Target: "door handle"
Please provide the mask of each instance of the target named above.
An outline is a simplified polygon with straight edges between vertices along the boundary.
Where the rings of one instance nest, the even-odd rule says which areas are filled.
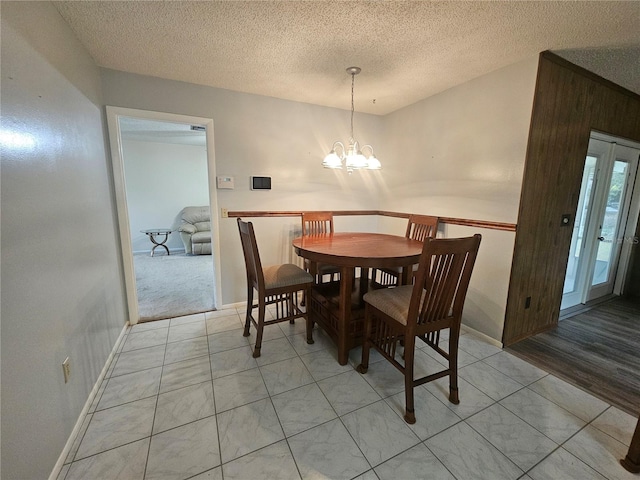
[[[602,236],[596,238],[600,241],[604,241],[606,239]]]

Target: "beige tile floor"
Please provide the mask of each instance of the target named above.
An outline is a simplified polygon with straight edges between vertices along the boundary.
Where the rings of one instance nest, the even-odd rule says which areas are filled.
[[[303,321],[267,326],[260,359],[252,359],[249,341],[241,333],[243,312],[232,309],[136,325],[127,330],[58,479],[355,479],[536,479],[638,479],[620,467],[618,460],[626,454],[636,420],[629,415],[468,333],[460,338],[460,405],[451,405],[447,399],[447,378],[416,388],[416,425],[407,425],[402,418],[404,403],[403,377],[390,364],[374,354],[368,373],[362,376],[353,369],[359,362],[359,348],[351,352],[349,365],[339,366],[334,345],[321,330],[314,331],[315,345],[306,344]],[[436,357],[427,348],[416,355],[418,373],[441,368]]]

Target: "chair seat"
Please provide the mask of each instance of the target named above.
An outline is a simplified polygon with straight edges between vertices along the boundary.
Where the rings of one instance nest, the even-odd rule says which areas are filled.
[[[338,274],[341,272],[341,268],[338,266],[328,264],[324,264],[320,263],[321,264],[317,264],[317,272],[319,275]],[[310,270],[310,261],[307,259],[304,260],[305,265],[305,269]]]
[[[285,287],[298,284],[313,283],[313,277],[307,272],[296,265],[292,264],[283,264],[264,268],[263,270],[265,285],[265,289],[272,289]]]
[[[385,268],[379,269],[383,271],[390,274],[390,275],[394,275],[399,277],[402,273],[403,268],[401,267],[395,267],[391,268],[387,267]],[[417,272],[419,264],[415,264],[413,265],[412,266],[412,270],[413,272]]]
[[[326,274],[331,274],[340,273],[342,269],[338,266],[331,265],[327,264],[319,264],[318,267],[318,273],[323,275]]]
[[[200,231],[195,233],[191,236],[191,240],[192,244],[203,243],[211,243],[211,232],[209,231]]]
[[[363,298],[366,302],[389,316],[403,325],[407,324],[408,313],[413,289],[413,285],[406,285],[393,288],[389,288],[371,291],[365,294]]]
[[[333,265],[327,264],[316,264],[318,279],[318,283],[323,283],[323,275],[331,275],[331,281],[335,280],[334,279],[334,275],[340,275],[341,271],[341,267]],[[305,259],[304,264],[305,270],[309,271],[311,262],[307,259]]]

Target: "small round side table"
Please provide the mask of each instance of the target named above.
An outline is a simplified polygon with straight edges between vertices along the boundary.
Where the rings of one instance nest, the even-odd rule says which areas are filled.
[[[157,228],[155,229],[140,230],[142,231],[140,232],[146,234],[154,245],[151,250],[151,256],[154,256],[154,252],[157,247],[163,247],[166,251],[167,255],[170,255],[169,249],[165,244],[169,236],[173,229],[161,228]],[[158,241],[157,236],[164,236]]]

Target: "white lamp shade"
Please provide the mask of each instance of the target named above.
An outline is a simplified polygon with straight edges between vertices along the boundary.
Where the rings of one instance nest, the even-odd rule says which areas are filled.
[[[357,146],[356,142],[349,144],[346,156],[346,167],[350,169],[359,169],[367,167],[367,160]]]
[[[323,166],[326,168],[337,169],[341,169],[342,167],[342,161],[338,155],[333,150],[324,158],[323,162]]]
[[[380,170],[381,168],[381,162],[373,155],[370,156],[367,162],[367,166],[366,168],[370,170]]]

